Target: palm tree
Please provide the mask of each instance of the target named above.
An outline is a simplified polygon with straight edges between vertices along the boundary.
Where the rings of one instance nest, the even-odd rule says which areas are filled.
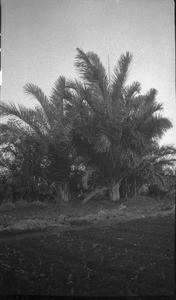
[[[69,182],[73,167],[83,165],[86,171],[83,177],[83,184],[87,188],[90,176],[96,175],[97,188],[85,200],[89,199],[97,193],[109,190],[111,199],[116,202],[120,197],[119,188],[125,178],[137,177],[142,167],[147,170],[139,181],[149,178],[161,178],[158,169],[154,167],[153,157],[150,153],[155,152],[158,146],[158,141],[162,136],[172,125],[170,121],[159,114],[163,105],[156,102],[156,89],[151,89],[146,95],[140,95],[140,83],[135,82],[128,86],[126,84],[129,69],[133,56],[128,52],[122,55],[115,66],[113,75],[109,83],[106,72],[97,54],[90,52],[86,53],[78,48],[75,65],[81,77],[81,81],[70,81],[61,76],[55,83],[50,97],[46,96],[38,86],[31,84],[25,85],[24,89],[27,94],[33,96],[38,101],[38,105],[32,109],[20,105],[16,107],[14,103],[0,103],[0,116],[11,116],[13,122],[3,125],[15,136],[9,135],[10,143],[17,148],[21,147],[20,153],[24,156],[24,141],[28,142],[29,147],[35,164],[36,152],[40,154],[40,168],[43,175],[54,187],[63,200],[70,201]],[[156,154],[154,162],[159,162]],[[37,175],[35,167],[32,175]],[[153,163],[149,164],[150,157]]]
[[[175,156],[176,150],[172,145],[162,146],[156,145],[152,145],[151,149],[143,155],[143,157],[133,170],[133,172],[126,177],[122,182],[121,187],[121,192],[124,197],[134,196],[138,194],[142,186],[145,185],[149,186],[151,185],[155,185],[161,190],[167,190],[167,179],[165,175],[165,168],[173,165],[176,160]]]
[[[74,154],[72,144],[72,139],[71,134],[73,115],[68,118],[64,111],[64,101],[70,97],[69,92],[66,91],[66,79],[61,76],[55,83],[50,98],[46,97],[40,88],[32,84],[25,85],[24,90],[27,94],[32,95],[38,101],[38,105],[31,109],[25,107],[20,105],[17,108],[14,103],[9,103],[9,104],[1,102],[0,107],[0,116],[2,117],[6,116],[12,118],[11,122],[2,125],[11,132],[11,138],[9,142],[13,143],[13,147],[19,147],[23,145],[28,141],[30,146],[34,148],[38,152],[41,157],[40,162],[44,159],[45,163],[45,167],[43,164],[39,167],[45,169],[45,175],[50,183],[54,186],[60,197],[65,201],[69,201],[70,197],[69,186],[70,169],[74,159]],[[24,149],[21,152],[24,158]],[[36,176],[36,167],[33,173]]]
[[[87,170],[86,183],[90,175],[96,172],[104,178],[103,187],[97,189],[90,194],[85,200],[86,201],[99,192],[103,192],[108,188],[110,191],[110,198],[114,201],[119,200],[120,196],[119,190],[121,182],[130,174],[134,174],[150,151],[155,148],[158,140],[172,125],[170,121],[159,114],[162,109],[162,104],[156,102],[156,98],[157,90],[151,89],[146,95],[140,95],[141,88],[140,83],[135,82],[126,87],[126,82],[130,66],[132,59],[132,55],[128,52],[122,55],[115,66],[113,76],[109,83],[106,71],[97,54],[90,52],[86,53],[78,48],[75,65],[81,77],[81,82],[72,82],[68,83],[68,89],[73,91],[74,99],[74,104],[70,108],[76,107],[77,115],[73,135],[73,140],[77,150],[77,154],[82,157]],[[148,176],[151,177],[152,169],[148,168]]]

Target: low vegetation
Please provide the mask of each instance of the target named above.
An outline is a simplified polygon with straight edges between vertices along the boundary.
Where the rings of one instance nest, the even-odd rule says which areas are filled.
[[[26,201],[17,201],[16,203],[8,202],[4,202],[0,207],[0,235],[29,231],[35,231],[48,230],[48,228],[56,228],[60,226],[73,227],[73,226],[90,225],[97,224],[106,226],[110,223],[118,222],[122,220],[126,220],[140,218],[144,218],[144,217],[174,213],[174,200],[173,196],[167,196],[167,198],[163,197],[162,199],[152,198],[144,196],[139,196],[134,198],[126,198],[120,203],[111,203],[100,198],[95,200],[92,200],[85,205],[80,202],[77,205],[69,203],[65,205],[64,203],[58,206],[38,201],[34,201],[30,203]]]

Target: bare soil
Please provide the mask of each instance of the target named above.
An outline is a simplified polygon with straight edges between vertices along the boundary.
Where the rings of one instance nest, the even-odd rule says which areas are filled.
[[[174,240],[175,218],[174,211],[164,210],[150,216],[148,215],[141,215],[131,220],[129,215],[116,218],[104,218],[104,221],[91,223],[82,218],[79,223],[78,219],[69,226],[65,225],[51,228],[43,232],[33,233],[26,233],[9,236],[0,236],[0,294],[37,295],[78,296],[144,296],[148,295],[157,296],[173,296],[175,291],[174,276]]]

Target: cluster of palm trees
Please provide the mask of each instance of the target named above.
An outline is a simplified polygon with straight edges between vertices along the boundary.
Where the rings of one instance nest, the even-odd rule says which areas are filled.
[[[0,117],[8,117],[7,123],[1,123],[1,166],[6,166],[8,176],[8,186],[13,187],[27,197],[25,193],[36,196],[39,192],[53,188],[60,199],[68,202],[71,198],[71,194],[76,186],[81,186],[82,190],[87,191],[84,203],[96,195],[106,193],[114,201],[118,201],[121,195],[125,196],[137,194],[143,184],[157,184],[163,187],[165,183],[163,172],[163,168],[173,163],[176,149],[169,145],[160,147],[158,141],[171,126],[171,122],[160,114],[164,106],[156,101],[157,90],[152,89],[144,95],[140,95],[141,87],[139,82],[134,82],[130,85],[126,85],[129,69],[133,56],[128,52],[120,57],[115,68],[110,82],[106,71],[97,54],[90,52],[86,53],[78,48],[75,63],[80,76],[80,81],[72,81],[60,76],[54,85],[50,97],[46,96],[39,87],[32,84],[25,85],[24,90],[27,94],[32,95],[38,101],[38,105],[30,109],[20,105],[16,107],[14,103],[0,103]]]

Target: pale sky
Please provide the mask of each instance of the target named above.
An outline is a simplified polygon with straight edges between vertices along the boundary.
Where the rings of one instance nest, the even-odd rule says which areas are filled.
[[[2,0],[2,87],[1,100],[30,105],[35,102],[23,93],[23,86],[27,83],[34,83],[40,87],[48,96],[55,81],[61,74],[69,78],[79,77],[74,68],[74,61],[76,53],[76,47],[80,47],[85,51],[93,51],[97,53],[106,67],[109,53],[111,71],[122,53],[128,51],[132,53],[134,57],[128,82],[139,81],[142,85],[142,93],[155,87],[158,91],[158,100],[164,104],[163,114],[173,122],[174,128],[168,131],[161,143],[176,143],[176,113],[175,90],[175,64],[174,57],[175,53],[174,42],[174,0],[168,0]]]

